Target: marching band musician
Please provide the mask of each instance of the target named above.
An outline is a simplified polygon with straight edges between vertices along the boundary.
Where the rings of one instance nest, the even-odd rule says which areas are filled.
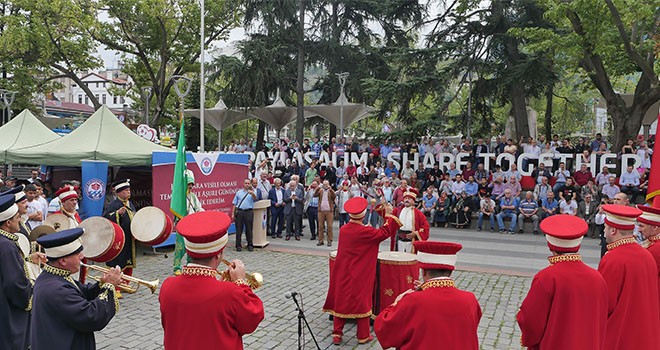
[[[18,241],[20,216],[18,212],[18,207],[15,203],[15,194],[0,195],[0,282],[0,331],[0,349],[23,350],[28,348],[29,340],[29,318],[31,307],[32,285],[27,276],[24,258],[19,246]]]
[[[403,207],[395,207],[392,214],[398,217],[402,224],[396,236],[391,237],[390,248],[391,251],[398,251],[414,253],[414,248],[412,244],[415,241],[424,241],[428,240],[430,226],[423,212],[415,207],[415,202],[417,195],[416,190],[412,189],[403,194]]]
[[[19,225],[19,232],[28,238],[29,238],[30,234],[30,228],[27,224],[27,215],[28,209],[27,207],[28,203],[27,199],[27,195],[24,191],[25,185],[21,185],[4,192],[0,193],[0,195],[8,195],[10,194],[15,196],[15,202],[18,207],[18,213],[20,218]]]
[[[521,343],[530,349],[603,349],[606,331],[608,298],[606,283],[597,271],[583,263],[579,251],[583,236],[588,232],[588,225],[583,219],[570,215],[555,215],[545,219],[539,227],[545,233],[548,246],[553,255],[548,258],[550,265],[536,274],[532,282],[530,289],[517,314],[517,321],[522,332]]]
[[[393,304],[384,309],[375,320],[374,330],[383,348],[395,347],[400,350],[447,349],[479,349],[477,330],[482,313],[479,303],[473,293],[457,289],[451,276],[456,264],[456,253],[463,247],[457,243],[425,241],[417,241],[413,243],[417,252],[417,260],[422,271],[423,283],[415,290],[409,290],[399,295]]]
[[[242,336],[253,332],[264,318],[264,310],[262,302],[253,292],[246,282],[244,264],[239,260],[233,260],[229,272],[232,281],[219,281],[217,268],[223,260],[223,252],[228,240],[227,230],[232,222],[227,214],[215,211],[207,211],[186,215],[177,225],[178,233],[184,237],[186,251],[191,260],[182,270],[181,275],[167,278],[162,285],[159,295],[162,325],[164,330],[164,348],[168,350],[213,348],[230,350],[243,349]]]
[[[367,200],[362,197],[353,197],[346,202],[344,206],[350,217],[350,221],[339,229],[341,238],[339,242],[334,268],[330,277],[330,283],[323,311],[335,316],[332,337],[334,345],[342,344],[343,328],[348,318],[357,319],[357,335],[358,343],[363,344],[370,342],[373,338],[370,333],[369,318],[372,314],[372,298],[375,280],[379,243],[394,235],[401,224],[398,218],[391,214],[392,208],[390,204],[385,207],[384,217],[385,221],[381,228],[375,228],[364,225],[362,221],[366,214],[367,206]]]
[[[84,231],[81,227],[61,231],[41,237],[37,241],[45,250],[48,262],[34,284],[34,302],[31,323],[31,350],[54,349],[69,349],[84,350],[96,348],[94,332],[102,330],[118,312],[119,304],[115,294],[115,287],[121,282],[121,272],[119,267],[112,268],[100,278],[100,282],[84,284],[74,280],[71,275],[79,270],[83,257],[83,248],[80,238]]]
[[[55,194],[60,201],[60,209],[53,214],[63,214],[69,218],[70,224],[69,228],[76,228],[82,221],[77,211],[78,203],[78,195],[77,188],[73,186],[68,185],[59,189]]]
[[[130,179],[123,179],[115,181],[111,185],[117,197],[107,205],[103,213],[104,217],[117,224],[122,228],[124,234],[125,244],[115,259],[105,262],[108,267],[117,266],[121,267],[123,275],[131,276],[136,265],[136,245],[131,230],[131,224],[133,217],[136,212],[136,208],[130,200],[131,194]],[[118,298],[122,298],[121,292],[117,289],[116,294]]]
[[[644,212],[637,219],[639,230],[645,240],[644,244],[655,260],[659,273],[658,283],[659,289],[659,302],[660,300],[660,208],[639,205],[636,207]]]

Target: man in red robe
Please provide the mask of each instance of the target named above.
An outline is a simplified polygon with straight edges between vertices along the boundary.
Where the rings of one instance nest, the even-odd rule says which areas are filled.
[[[415,207],[415,201],[417,197],[417,190],[413,190],[403,193],[403,207],[395,207],[392,214],[398,217],[402,224],[396,236],[391,238],[390,247],[390,251],[401,251],[410,253],[414,253],[414,248],[412,244],[415,241],[426,241],[429,237],[429,224],[423,212]]]
[[[60,209],[52,214],[62,214],[68,217],[70,222],[69,228],[76,228],[82,221],[77,211],[78,202],[79,202],[78,191],[77,193],[78,188],[73,186],[68,185],[59,189],[55,194],[59,198],[60,202]]]
[[[233,260],[229,269],[231,281],[221,281],[217,279],[217,267],[223,260],[223,251],[228,240],[227,229],[232,221],[227,214],[214,211],[192,213],[180,220],[177,226],[178,233],[184,237],[186,252],[192,260],[182,270],[181,275],[167,278],[160,289],[159,297],[164,337],[164,346],[166,350],[192,349],[226,349],[230,350],[243,349],[242,336],[254,332],[264,317],[264,310],[262,302],[253,292],[246,282],[244,264],[239,260]]]
[[[482,313],[479,303],[473,293],[457,289],[451,276],[456,262],[456,253],[462,248],[461,244],[444,242],[418,241],[414,243],[424,282],[415,290],[409,290],[398,296],[394,303],[382,311],[375,320],[374,330],[382,347],[387,348],[393,347],[402,350],[451,349],[462,350],[479,349],[477,330]]]
[[[357,339],[360,344],[369,343],[373,338],[370,333],[369,318],[372,314],[372,297],[374,289],[379,243],[394,235],[401,224],[396,217],[391,214],[392,209],[391,205],[386,205],[384,215],[385,222],[381,228],[375,228],[364,225],[362,221],[366,214],[367,200],[362,197],[353,197],[345,203],[344,207],[350,216],[350,221],[340,228],[340,238],[337,253],[333,270],[330,276],[329,287],[323,310],[334,316],[334,324],[332,336],[334,344],[338,345],[342,343],[343,329],[346,319],[357,319]]]
[[[659,271],[658,281],[659,289],[659,303],[660,301],[660,208],[648,206],[637,206],[643,213],[637,218],[639,230],[645,241],[643,244],[652,255],[656,262],[656,265]]]
[[[658,298],[658,269],[652,255],[638,244],[633,235],[636,219],[642,212],[634,207],[619,205],[606,205],[602,207],[606,215],[604,229],[608,252],[602,257],[598,269],[605,280],[608,288],[608,316],[605,349],[614,349],[656,350],[660,348],[660,309]]]
[[[608,301],[607,286],[599,273],[582,262],[582,258],[578,253],[583,236],[588,230],[588,226],[583,219],[570,215],[554,215],[543,221],[539,227],[545,233],[548,246],[553,255],[548,258],[550,265],[535,275],[530,289],[517,314],[517,320],[522,332],[521,344],[530,349],[565,349],[598,350],[603,349],[606,332]]]

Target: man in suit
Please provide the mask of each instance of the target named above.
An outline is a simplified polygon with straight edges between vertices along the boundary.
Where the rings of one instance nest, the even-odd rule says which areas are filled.
[[[285,205],[284,201],[285,195],[285,190],[282,186],[282,180],[279,178],[274,178],[274,186],[270,189],[268,198],[270,199],[271,203],[271,238],[282,238],[282,233],[284,226],[284,219],[283,210]]]
[[[290,180],[288,187],[285,191],[284,198],[283,200],[285,204],[283,211],[283,214],[286,218],[286,240],[289,240],[292,235],[294,235],[296,240],[300,240],[300,232],[301,230],[300,223],[302,219],[304,204],[304,192],[298,187],[298,183],[294,180]]]
[[[595,215],[597,211],[598,203],[592,199],[591,193],[584,196],[584,200],[578,204],[578,217],[584,219],[588,225],[588,233],[584,235],[592,238],[596,238],[596,226],[594,221]]]

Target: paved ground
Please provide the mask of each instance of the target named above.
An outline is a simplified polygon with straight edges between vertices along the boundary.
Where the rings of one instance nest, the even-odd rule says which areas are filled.
[[[310,241],[308,232],[301,242],[275,239],[266,249],[253,252],[228,250],[225,255],[230,259],[238,258],[244,261],[248,271],[260,271],[265,277],[265,286],[257,291],[264,303],[266,316],[255,333],[244,337],[245,349],[297,349],[297,312],[292,301],[284,297],[287,292],[295,291],[302,294],[307,317],[321,349],[381,349],[377,341],[365,346],[358,346],[355,336],[355,326],[349,323],[345,330],[344,345],[340,347],[331,346],[332,323],[321,310],[328,284],[328,253],[337,247],[318,247]],[[532,274],[547,265],[548,253],[543,236],[523,235],[502,235],[495,233],[433,228],[432,239],[462,242],[464,249],[459,255],[459,269],[454,276],[459,288],[474,292],[484,310],[479,329],[479,338],[482,349],[519,349],[520,332],[515,322],[515,314],[529,287]],[[103,331],[96,334],[98,349],[162,349],[162,333],[157,295],[152,295],[145,289],[133,295],[126,295],[122,301],[120,312]],[[167,259],[162,256],[142,256],[135,274],[146,279],[165,278],[171,273],[171,253]],[[585,260],[593,266],[597,265],[598,247],[595,240],[587,239],[584,244]],[[306,329],[304,342],[307,349],[316,348]],[[383,244],[381,250],[387,250]]]

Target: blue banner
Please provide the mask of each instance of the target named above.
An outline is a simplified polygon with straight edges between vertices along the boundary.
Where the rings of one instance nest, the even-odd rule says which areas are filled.
[[[108,161],[96,160],[82,160],[82,178],[81,187],[82,197],[79,214],[83,220],[93,216],[101,216],[103,212],[104,202],[105,204],[108,164]]]

